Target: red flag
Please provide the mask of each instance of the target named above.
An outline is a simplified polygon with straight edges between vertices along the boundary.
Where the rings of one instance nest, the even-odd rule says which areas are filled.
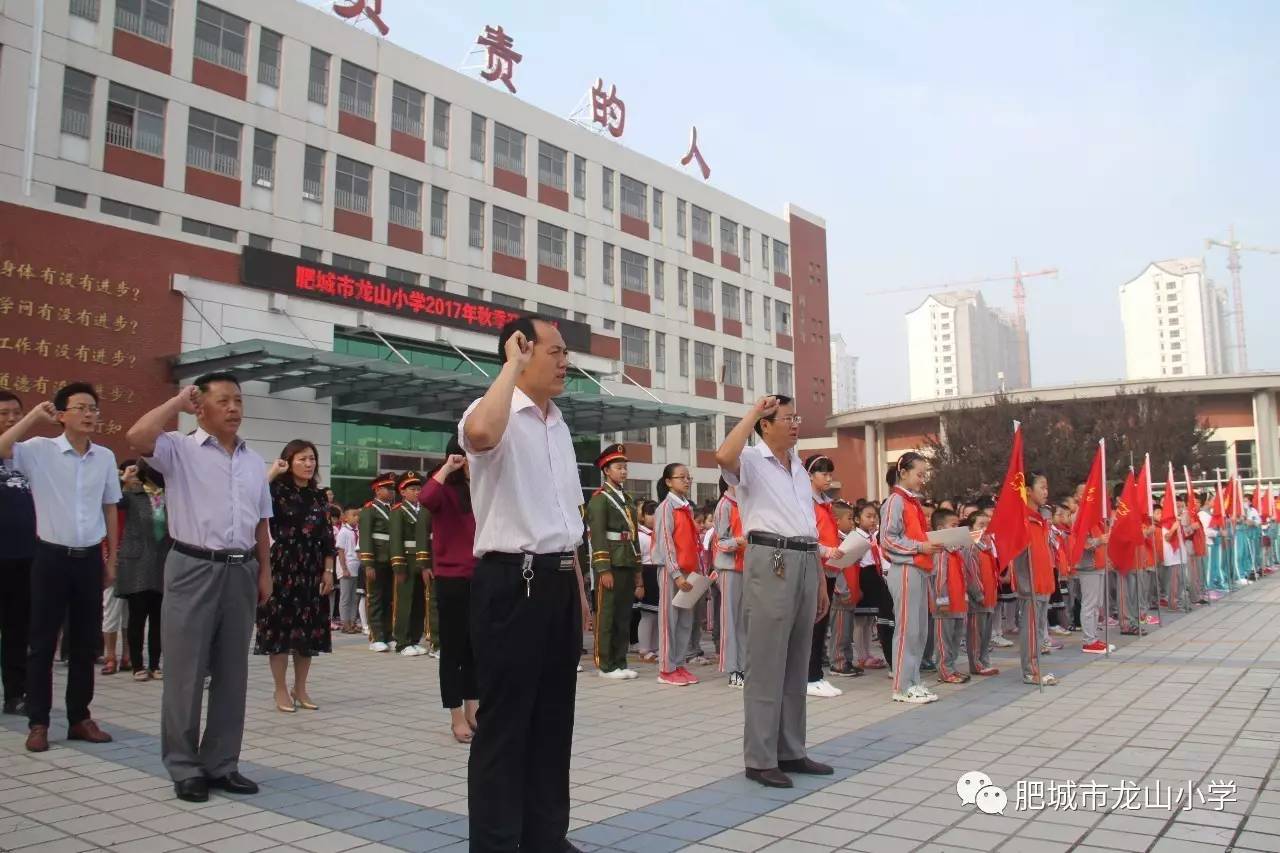
[[[1211,525],[1220,529],[1223,525],[1225,521],[1226,503],[1221,482],[1219,481],[1216,486],[1211,508]]]
[[[1114,514],[1115,519],[1108,544],[1108,552],[1112,565],[1122,572],[1132,571],[1137,565],[1137,548],[1142,545],[1143,537],[1142,528],[1141,495],[1135,475],[1131,469],[1126,478],[1121,496],[1117,499]]]
[[[1272,486],[1268,485],[1261,500],[1262,505],[1260,511],[1263,521],[1270,521],[1275,512],[1274,497],[1272,490]]]
[[[1182,536],[1176,508],[1176,492],[1174,483],[1172,466],[1169,462],[1166,484],[1161,506],[1160,529],[1167,530],[1176,530],[1176,538],[1172,541],[1181,546]]]
[[[1071,568],[1077,566],[1082,558],[1090,532],[1101,525],[1104,517],[1105,487],[1103,472],[1103,458],[1105,451],[1101,440],[1085,484],[1085,490],[1078,507],[1068,543],[1068,563]]]
[[[1187,491],[1187,509],[1195,529],[1192,534],[1191,541],[1195,556],[1205,556],[1207,552],[1207,541],[1205,532],[1199,516],[1200,508],[1189,474],[1189,470],[1184,465],[1184,474]]]
[[[1027,529],[1027,517],[1028,507],[1026,499],[1027,488],[1023,466],[1023,441],[1019,423],[1015,422],[1011,452],[1005,479],[997,500],[988,529],[996,544],[999,568],[1003,568],[1026,549],[1029,543],[1029,535]]]

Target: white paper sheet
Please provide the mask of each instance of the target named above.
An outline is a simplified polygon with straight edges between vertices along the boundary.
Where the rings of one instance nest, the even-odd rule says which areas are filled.
[[[836,555],[827,561],[828,565],[835,568],[844,568],[858,563],[870,548],[870,542],[859,535],[854,534],[846,537],[839,547]]]
[[[672,599],[673,606],[683,609],[691,609],[706,592],[710,584],[710,579],[705,575],[694,573],[690,573],[683,578],[693,586],[690,591],[678,590]]]
[[[972,531],[966,527],[957,527],[949,529],[930,531],[927,535],[928,540],[947,548],[960,548],[973,544]]]

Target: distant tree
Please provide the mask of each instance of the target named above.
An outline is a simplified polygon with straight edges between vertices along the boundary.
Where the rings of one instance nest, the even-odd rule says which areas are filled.
[[[990,404],[957,406],[941,412],[940,433],[927,438],[923,449],[935,460],[928,490],[933,499],[996,493],[1006,469],[1014,420],[1022,423],[1026,470],[1043,470],[1049,478],[1052,495],[1060,495],[1085,478],[1099,439],[1106,438],[1109,483],[1122,479],[1132,459],[1135,468],[1141,465],[1144,453],[1151,453],[1154,481],[1160,482],[1169,460],[1180,473],[1184,464],[1197,471],[1201,449],[1210,431],[1198,418],[1195,398],[1162,394],[1149,387],[1139,391],[1120,390],[1114,397],[1095,400],[1041,401],[1014,402],[1006,395],[996,395]]]

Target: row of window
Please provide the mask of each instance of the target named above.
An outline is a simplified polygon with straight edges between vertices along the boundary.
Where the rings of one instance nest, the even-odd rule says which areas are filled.
[[[753,391],[755,387],[755,355],[721,347],[720,369],[717,371],[714,345],[681,337],[676,340],[678,376],[689,378],[691,351],[693,376],[696,380],[709,381]],[[627,365],[651,370],[663,376],[668,368],[667,337],[665,333],[623,323],[620,332],[622,361]],[[789,363],[766,358],[764,362],[766,393],[776,392],[790,395],[793,390],[793,370]],[[650,339],[653,344],[651,358]]]
[[[198,2],[193,51],[198,58],[245,74],[249,22],[202,1]],[[602,166],[601,204],[612,211],[617,197],[622,215],[650,224],[658,232],[664,227],[664,197],[662,191]],[[168,46],[171,39],[172,0],[118,0],[115,26]],[[378,74],[343,59],[340,66],[339,111],[373,120]],[[392,130],[425,140],[427,93],[393,79]],[[494,121],[494,166],[522,176],[526,174],[527,134]],[[568,192],[569,152],[541,139],[538,144],[538,183]],[[677,198],[675,215],[678,238],[691,234],[694,242],[712,246],[712,212]],[[260,84],[279,88],[283,39],[279,33],[260,27],[257,77]],[[312,46],[309,60],[308,100],[327,107],[332,55]],[[751,264],[752,231],[723,216],[719,218],[719,249]],[[146,137],[126,146],[158,154],[163,138],[163,100],[150,96],[146,111]],[[760,234],[760,255],[763,269],[789,274],[789,244]],[[451,104],[435,96],[432,100],[432,145],[448,150]],[[486,117],[472,113],[470,159],[484,163],[486,152]],[[586,158],[573,155],[572,190],[576,198],[587,199]],[[72,14],[98,21],[97,0],[70,0]],[[84,124],[79,135],[87,135],[87,110],[69,115],[64,108],[64,131],[68,121]],[[119,140],[126,124],[117,122],[114,129]],[[197,155],[216,162],[214,154]]]

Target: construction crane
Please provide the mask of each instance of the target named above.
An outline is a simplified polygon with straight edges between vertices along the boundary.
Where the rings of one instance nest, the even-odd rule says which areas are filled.
[[[1240,275],[1240,252],[1245,251],[1258,252],[1267,254],[1280,255],[1280,249],[1241,244],[1235,237],[1234,225],[1230,225],[1227,241],[1209,238],[1205,240],[1206,251],[1216,246],[1228,249],[1228,267],[1232,277],[1232,295],[1237,357],[1236,372],[1247,372],[1247,349],[1245,331],[1243,301],[1243,290]]]
[[[1014,299],[1016,314],[1016,329],[1019,351],[1019,387],[1030,387],[1030,369],[1029,346],[1026,319],[1026,293],[1024,279],[1045,276],[1058,277],[1058,270],[1052,267],[1029,272],[1022,272],[1016,257],[1013,262],[1014,270],[1012,275],[995,276],[937,284],[873,291],[868,295],[879,295],[926,290],[938,292],[948,291],[967,286],[1009,281],[1014,281]]]

